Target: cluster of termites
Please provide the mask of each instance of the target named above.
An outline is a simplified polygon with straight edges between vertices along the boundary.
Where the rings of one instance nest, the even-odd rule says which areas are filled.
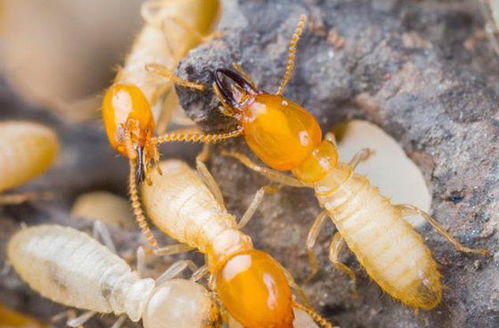
[[[460,251],[486,255],[488,251],[464,247],[441,227],[430,215],[409,204],[393,204],[368,182],[367,178],[354,172],[358,163],[370,155],[369,149],[362,150],[347,163],[339,162],[334,134],[326,133],[324,137],[316,119],[301,106],[282,96],[293,72],[297,44],[306,26],[306,16],[301,16],[291,40],[285,74],[275,94],[263,92],[237,64],[234,70],[221,68],[215,69],[213,88],[221,104],[221,112],[235,120],[237,128],[231,132],[209,135],[192,128],[170,132],[165,131],[178,106],[173,84],[203,91],[204,86],[178,77],[171,72],[189,49],[218,35],[213,30],[221,8],[218,0],[147,1],[141,9],[145,24],[124,64],[103,98],[102,111],[104,126],[111,146],[129,160],[129,191],[133,214],[150,245],[138,248],[136,271],[117,254],[100,215],[94,226],[95,236],[100,235],[106,247],[82,231],[57,225],[42,225],[22,229],[13,236],[8,245],[8,261],[31,288],[52,301],[87,311],[67,323],[73,327],[80,326],[97,313],[112,313],[119,317],[113,328],[119,327],[125,320],[142,321],[145,327],[318,327],[333,327],[330,323],[313,310],[304,293],[288,271],[267,252],[255,249],[250,236],[241,231],[254,214],[264,195],[266,187],[259,189],[249,207],[239,220],[225,209],[222,193],[204,163],[208,156],[207,148],[196,158],[197,171],[180,160],[171,159],[160,161],[158,144],[175,141],[193,141],[207,144],[242,135],[250,148],[267,167],[255,163],[239,152],[224,152],[279,185],[313,189],[323,211],[312,223],[306,242],[313,277],[319,268],[313,249],[319,234],[329,217],[339,231],[330,239],[329,258],[333,265],[351,276],[355,293],[355,272],[339,261],[340,251],[347,245],[371,278],[389,295],[413,308],[430,310],[441,302],[442,285],[437,265],[423,239],[403,218],[419,214]],[[16,187],[39,174],[50,166],[58,150],[57,138],[51,130],[40,125],[26,122],[3,122],[0,126],[0,191]],[[178,260],[155,279],[144,277],[145,256],[175,255],[194,249],[205,255],[205,264],[199,267],[190,260]],[[161,247],[147,225],[145,213],[158,229],[179,243]],[[0,195],[0,203],[16,203],[37,195]],[[338,49],[344,46],[344,40],[335,32],[328,37]],[[86,212],[92,205],[82,200],[74,213]],[[193,272],[189,280],[179,277],[186,268]],[[107,202],[122,203],[105,194]]]

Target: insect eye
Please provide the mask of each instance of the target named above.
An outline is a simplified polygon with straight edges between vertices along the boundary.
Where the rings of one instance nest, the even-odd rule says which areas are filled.
[[[250,83],[240,75],[237,73],[228,69],[216,69],[213,74],[216,86],[224,100],[228,104],[232,107],[237,108],[241,107],[241,102],[242,94],[244,93],[252,95],[256,95],[258,93]],[[243,91],[245,92],[235,92],[239,90]]]

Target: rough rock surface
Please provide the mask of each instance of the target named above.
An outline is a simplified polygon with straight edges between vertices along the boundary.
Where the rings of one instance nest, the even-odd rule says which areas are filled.
[[[499,178],[497,141],[498,77],[499,61],[485,40],[477,41],[473,38],[481,23],[478,10],[471,2],[415,1],[349,1],[333,0],[329,1],[248,1],[230,2],[220,28],[225,37],[196,48],[180,65],[177,72],[183,77],[208,83],[213,82],[209,71],[218,67],[229,67],[234,62],[240,63],[260,87],[271,92],[277,89],[286,64],[287,44],[300,14],[307,13],[310,23],[299,44],[295,72],[284,95],[309,109],[318,119],[325,130],[349,118],[362,118],[376,123],[400,142],[410,157],[419,165],[433,193],[433,215],[465,244],[497,251],[498,197]],[[346,253],[342,259],[354,268],[359,278],[360,299],[352,300],[347,277],[333,268],[327,260],[327,246],[333,230],[322,233],[318,247],[322,270],[312,282],[304,285],[313,303],[329,318],[343,327],[495,327],[499,325],[499,299],[498,254],[489,258],[459,254],[432,229],[427,227],[421,230],[439,265],[446,287],[442,304],[435,309],[418,315],[382,292],[366,275],[352,255]],[[307,230],[319,209],[311,191],[285,188],[277,194],[267,197],[247,230],[255,239],[257,246],[270,251],[300,280],[309,273],[304,245]],[[233,160],[216,155],[220,147],[232,147],[250,153],[241,139],[215,147],[211,168],[225,195],[230,209],[241,214],[258,188],[267,182]],[[211,89],[202,94],[178,88],[182,104],[188,115],[207,130],[229,130],[232,122],[220,115]],[[333,30],[345,39],[345,46],[338,50],[331,41]]]
[[[223,38],[209,43],[192,52],[178,69],[182,76],[209,82],[208,70],[239,61],[259,85],[270,91],[276,90],[285,67],[286,47],[300,13],[308,13],[314,24],[305,33],[299,45],[296,71],[285,94],[312,111],[325,130],[349,118],[366,119],[377,124],[399,141],[409,155],[420,167],[433,194],[433,215],[466,245],[491,249],[496,256],[488,258],[459,254],[431,228],[420,229],[438,262],[446,287],[442,304],[430,312],[415,313],[383,293],[368,277],[348,251],[341,258],[357,272],[360,299],[352,300],[348,278],[327,262],[327,246],[334,230],[330,225],[322,234],[316,248],[322,268],[316,278],[303,286],[315,307],[336,323],[346,327],[499,327],[499,256],[497,252],[498,172],[497,133],[497,94],[499,90],[499,61],[485,39],[473,38],[482,29],[482,20],[473,1],[354,0],[290,1],[227,1],[227,13],[222,22]],[[19,190],[48,190],[57,193],[54,200],[0,208],[0,268],[5,262],[5,242],[21,223],[34,224],[53,222],[78,226],[68,215],[72,203],[80,193],[97,190],[106,190],[126,196],[127,161],[112,152],[100,123],[68,125],[40,108],[30,107],[16,99],[4,84],[0,84],[0,119],[31,119],[44,122],[56,129],[62,141],[62,150],[58,163],[45,175]],[[270,252],[301,281],[309,272],[304,246],[307,230],[319,209],[311,191],[286,188],[267,197],[246,229],[253,237],[257,246]],[[232,160],[218,155],[220,147],[233,147],[247,152],[243,140],[236,139],[215,147],[209,166],[220,184],[230,211],[237,215],[242,215],[256,190],[267,181]],[[0,302],[46,320],[63,309],[33,292],[12,271],[0,270]],[[205,127],[228,130],[231,122],[218,114],[212,93],[196,94],[182,91],[181,99],[190,116]],[[120,250],[131,250],[141,240],[140,233],[113,229],[111,233]],[[182,145],[166,145],[162,156],[192,160],[199,148]],[[326,38],[332,29],[345,38],[345,47],[337,50]],[[93,319],[86,327],[105,327],[114,321],[113,315]],[[162,243],[173,242],[163,237]],[[172,260],[164,257],[165,264]]]

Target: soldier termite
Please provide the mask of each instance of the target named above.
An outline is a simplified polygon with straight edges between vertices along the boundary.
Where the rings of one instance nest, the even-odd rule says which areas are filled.
[[[170,91],[169,96],[176,97],[171,82],[188,87],[202,89],[202,86],[178,78],[170,71],[186,53],[190,49],[203,40],[211,30],[219,14],[220,5],[218,0],[174,0],[170,1],[151,1],[144,4],[143,13],[146,23],[138,37],[124,65],[117,75],[113,85],[107,91],[102,102],[102,112],[105,129],[110,143],[117,152],[129,159],[130,165],[129,190],[133,209],[139,225],[153,247],[158,244],[149,230],[141,209],[136,184],[148,178],[148,172],[151,165],[159,160],[158,144],[166,142],[187,141],[216,142],[240,134],[240,130],[225,134],[206,135],[188,130],[172,132],[159,137],[154,137],[155,122],[159,115],[154,116],[152,106],[162,107],[161,96]],[[146,65],[148,70],[159,74],[151,74],[146,71]],[[167,121],[169,115],[165,114]]]
[[[38,123],[23,121],[6,121],[0,123],[0,193],[8,189],[17,187],[41,174],[50,167],[55,159],[59,149],[59,144],[57,136],[51,129]],[[0,204],[15,204],[20,203],[28,199],[40,196],[42,194],[30,193],[22,193],[24,194],[0,195]]]
[[[95,313],[113,313],[117,315],[126,314],[133,322],[142,319],[145,328],[161,327],[192,328],[218,327],[219,318],[217,308],[205,288],[193,280],[173,279],[186,267],[197,270],[192,262],[184,260],[174,263],[158,279],[140,278],[140,264],[138,272],[133,271],[126,262],[107,248],[86,234],[72,228],[55,225],[42,225],[26,228],[16,233],[9,242],[7,252],[8,260],[16,270],[22,279],[43,296],[51,300],[69,306],[90,311],[68,322],[71,327],[80,326]],[[119,326],[126,317],[122,316],[114,327]]]
[[[326,209],[315,219],[307,239],[307,248],[314,273],[318,268],[312,249],[319,233],[329,215],[338,230],[330,242],[329,259],[335,266],[348,274],[355,281],[355,273],[338,260],[339,253],[346,243],[373,280],[377,282],[383,290],[404,303],[415,308],[430,309],[440,303],[442,292],[440,274],[430,251],[425,245],[421,236],[403,218],[407,216],[420,215],[460,251],[469,253],[488,254],[488,250],[475,250],[463,246],[448,233],[428,214],[413,206],[404,204],[394,205],[362,176],[352,172],[357,164],[369,155],[369,149],[362,150],[347,164],[339,163],[334,135],[328,132],[323,140],[320,127],[315,118],[301,106],[282,96],[293,69],[297,44],[307,18],[303,15],[290,43],[287,67],[284,77],[276,93],[270,94],[258,89],[248,76],[239,68],[240,74],[226,69],[217,69],[214,73],[215,78],[214,89],[223,106],[223,112],[237,120],[243,131],[243,135],[248,145],[259,158],[271,168],[266,168],[254,163],[244,155],[236,152],[228,153],[250,168],[283,185],[313,188],[321,206]],[[293,173],[294,177],[278,172],[289,170]]]
[[[169,254],[196,249],[205,254],[208,272],[212,274],[212,283],[222,304],[235,319],[248,328],[292,327],[293,317],[292,304],[308,313],[326,328],[332,326],[312,310],[297,303],[292,300],[290,285],[295,287],[300,291],[289,274],[267,253],[254,249],[251,238],[239,230],[251,218],[261,199],[262,191],[257,194],[246,212],[237,224],[235,217],[226,211],[220,191],[212,176],[202,163],[198,160],[199,176],[184,162],[177,160],[168,160],[159,163],[164,175],[154,175],[152,185],[143,184],[142,189],[144,206],[157,228],[183,244],[167,246],[162,250],[158,250],[156,254]]]

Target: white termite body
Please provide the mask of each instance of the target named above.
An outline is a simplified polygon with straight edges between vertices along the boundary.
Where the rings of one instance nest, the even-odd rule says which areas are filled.
[[[37,123],[22,121],[6,121],[0,123],[0,192],[20,185],[37,176],[50,167],[57,155],[59,148],[59,143],[56,134],[49,128]]]
[[[213,28],[219,15],[220,5],[218,0],[176,0],[172,1],[150,1],[143,4],[142,15],[145,20],[144,26],[136,38],[132,48],[126,59],[125,63],[116,76],[115,83],[131,84],[136,86],[142,91],[153,110],[155,121],[160,118],[162,107],[161,97],[171,91],[171,97],[176,98],[176,94],[172,89],[172,84],[163,77],[146,71],[145,67],[149,64],[159,64],[173,71],[178,63],[186,54],[191,49],[201,42],[200,36],[208,34]],[[172,104],[168,101],[167,106]]]
[[[223,258],[223,254],[231,254],[236,250],[241,251],[253,248],[251,238],[238,230],[235,217],[227,212],[225,208],[218,202],[205,184],[196,173],[185,162],[171,159],[163,161],[159,164],[164,175],[153,175],[152,185],[143,184],[142,192],[144,205],[153,222],[161,230],[180,242],[198,249],[212,259],[219,257]],[[208,261],[208,265],[212,268],[219,262],[224,261],[217,258],[217,261]]]
[[[220,193],[209,188],[198,174],[184,162],[179,160],[170,159],[158,163],[163,175],[153,175],[151,185],[142,184],[143,203],[151,219],[159,229],[178,241],[197,249],[206,255],[208,269],[215,277],[215,289],[222,304],[234,318],[245,327],[255,328],[266,327],[315,327],[311,316],[295,308],[296,318],[282,326],[274,320],[278,315],[270,315],[256,324],[248,318],[266,316],[262,303],[269,304],[268,307],[283,308],[274,300],[278,298],[282,303],[283,285],[288,289],[289,281],[285,277],[277,279],[275,272],[284,270],[274,259],[268,265],[270,256],[266,255],[257,260],[244,254],[255,252],[265,253],[253,249],[251,238],[239,230],[235,217],[227,212],[221,200],[213,194]],[[253,290],[264,290],[271,285],[273,291],[267,299],[254,297]],[[253,305],[248,307],[240,306],[247,299],[258,299]],[[321,319],[326,327],[330,326],[325,320]],[[240,292],[231,293],[231,287]],[[293,313],[291,301],[288,310]],[[234,312],[239,314],[242,319],[237,318]],[[246,286],[241,288],[237,281]],[[258,273],[248,275],[253,270]],[[243,308],[244,316],[239,312]]]
[[[156,287],[154,279],[148,278],[141,279],[137,273],[133,271],[127,263],[88,235],[72,228],[55,225],[41,225],[21,230],[12,237],[8,245],[8,259],[23,280],[29,284],[31,288],[50,300],[69,306],[103,313],[126,314],[133,322],[142,319],[146,328],[198,328],[209,327],[214,308],[211,300],[205,288],[194,282],[182,279],[171,279]]]
[[[423,239],[403,217],[402,211],[392,204],[389,199],[381,195],[378,188],[370,184],[365,176],[354,173],[348,165],[338,165],[323,179],[316,184],[315,192],[321,206],[327,210],[336,227],[348,246],[368,273],[384,290],[397,299],[415,308],[431,309],[440,302],[442,295],[442,285],[436,263],[429,249],[424,243]]]

